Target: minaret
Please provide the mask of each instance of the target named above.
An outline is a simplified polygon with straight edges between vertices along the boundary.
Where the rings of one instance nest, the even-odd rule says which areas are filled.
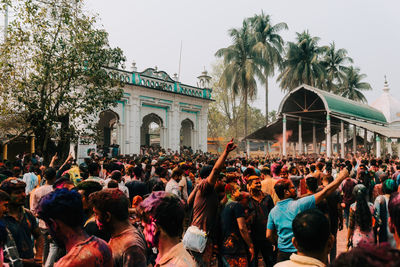
[[[389,93],[390,88],[389,88],[386,75],[383,77],[385,78],[384,87],[383,89],[384,93]]]
[[[197,77],[199,79],[198,86],[198,87],[203,88],[210,88],[210,82],[212,78],[212,77],[208,75],[208,73],[205,69],[204,67],[204,70],[201,75]]]

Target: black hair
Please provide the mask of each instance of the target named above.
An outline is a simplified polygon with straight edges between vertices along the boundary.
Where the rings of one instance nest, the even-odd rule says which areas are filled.
[[[89,195],[94,192],[96,192],[102,190],[102,187],[100,183],[95,181],[83,181],[77,185],[75,189],[79,191],[80,190],[84,191],[83,195],[85,196],[87,200],[89,199]]]
[[[47,168],[44,172],[44,177],[47,181],[51,181],[57,178],[56,177],[57,172],[54,168],[51,167]]]
[[[181,237],[183,230],[184,208],[182,203],[180,199],[174,195],[170,193],[163,191],[154,192],[141,203],[139,207],[139,216],[144,222],[148,221],[150,217],[154,219],[159,226],[166,232],[169,237]]]
[[[289,189],[291,184],[289,180],[287,179],[281,179],[277,181],[274,187],[274,189],[277,195],[280,200],[284,199],[285,190],[287,190]]]
[[[0,201],[9,201],[10,199],[10,195],[6,192],[2,190],[0,190]]]
[[[84,215],[81,196],[79,193],[73,190],[71,191],[67,189],[57,189],[49,193],[41,198],[38,207],[38,217],[48,223],[50,219],[57,219],[61,221],[65,224],[73,228],[82,227],[84,222]]]
[[[89,198],[90,198],[90,204],[101,212],[103,213],[110,212],[117,220],[122,221],[128,219],[129,215],[128,210],[130,206],[130,201],[123,192],[116,188],[107,188],[100,191],[92,193]]]
[[[98,163],[94,162],[93,162],[88,165],[88,169],[89,175],[94,176],[100,168],[100,165]]]
[[[327,218],[320,210],[316,209],[309,209],[298,214],[294,219],[292,225],[293,233],[298,245],[298,250],[302,252],[321,252],[325,247],[330,235],[330,227],[329,222]]]
[[[359,226],[361,231],[365,232],[369,232],[371,230],[372,224],[372,217],[370,209],[367,201],[366,198],[368,194],[368,191],[366,187],[362,185],[358,185],[354,187],[353,192],[356,198],[356,208],[354,216],[355,220],[355,223]]]
[[[315,193],[317,191],[318,187],[318,183],[317,178],[313,177],[309,177],[307,178],[306,179],[306,184],[308,189],[313,193]]]

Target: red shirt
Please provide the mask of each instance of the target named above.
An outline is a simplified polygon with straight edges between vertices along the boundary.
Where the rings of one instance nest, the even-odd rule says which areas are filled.
[[[111,250],[107,243],[101,239],[91,235],[88,239],[77,244],[63,257],[53,266],[58,267],[62,267],[66,266],[71,267],[112,267],[113,265]]]

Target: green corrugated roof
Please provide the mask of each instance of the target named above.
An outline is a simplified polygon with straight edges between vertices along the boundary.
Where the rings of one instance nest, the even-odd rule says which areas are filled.
[[[307,85],[303,85],[298,89],[304,88],[313,91],[324,98],[328,106],[330,112],[337,113],[361,119],[378,122],[383,124],[387,123],[386,119],[382,112],[368,105],[345,98]]]

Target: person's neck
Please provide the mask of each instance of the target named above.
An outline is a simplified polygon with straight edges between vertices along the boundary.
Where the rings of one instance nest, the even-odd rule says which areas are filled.
[[[180,238],[178,237],[174,237],[172,238],[166,235],[162,234],[164,236],[160,236],[159,242],[157,248],[159,252],[157,256],[156,263],[159,263],[163,256],[167,254],[169,251],[171,249],[180,242]]]
[[[56,180],[46,180],[46,185],[53,185],[55,181]]]
[[[304,256],[314,258],[326,264],[328,263],[328,260],[327,255],[328,254],[319,252],[317,253],[305,253],[298,251],[297,254],[301,256]]]
[[[65,234],[66,238],[65,242],[64,242],[67,253],[68,252],[77,244],[89,238],[89,235],[82,229],[81,228],[77,230],[69,228],[70,227],[65,227],[65,229],[63,229],[67,232]]]
[[[10,204],[9,207],[8,214],[11,215],[19,215],[21,214],[23,210],[22,206],[18,205],[16,205]]]
[[[127,220],[121,221],[114,220],[113,224],[112,222],[112,227],[111,236],[113,237],[118,235],[122,232],[131,227],[132,227],[132,225],[129,221],[128,218]]]
[[[263,192],[260,190],[255,189],[254,191],[254,189],[250,191],[252,197],[257,200],[260,201],[264,196]]]

